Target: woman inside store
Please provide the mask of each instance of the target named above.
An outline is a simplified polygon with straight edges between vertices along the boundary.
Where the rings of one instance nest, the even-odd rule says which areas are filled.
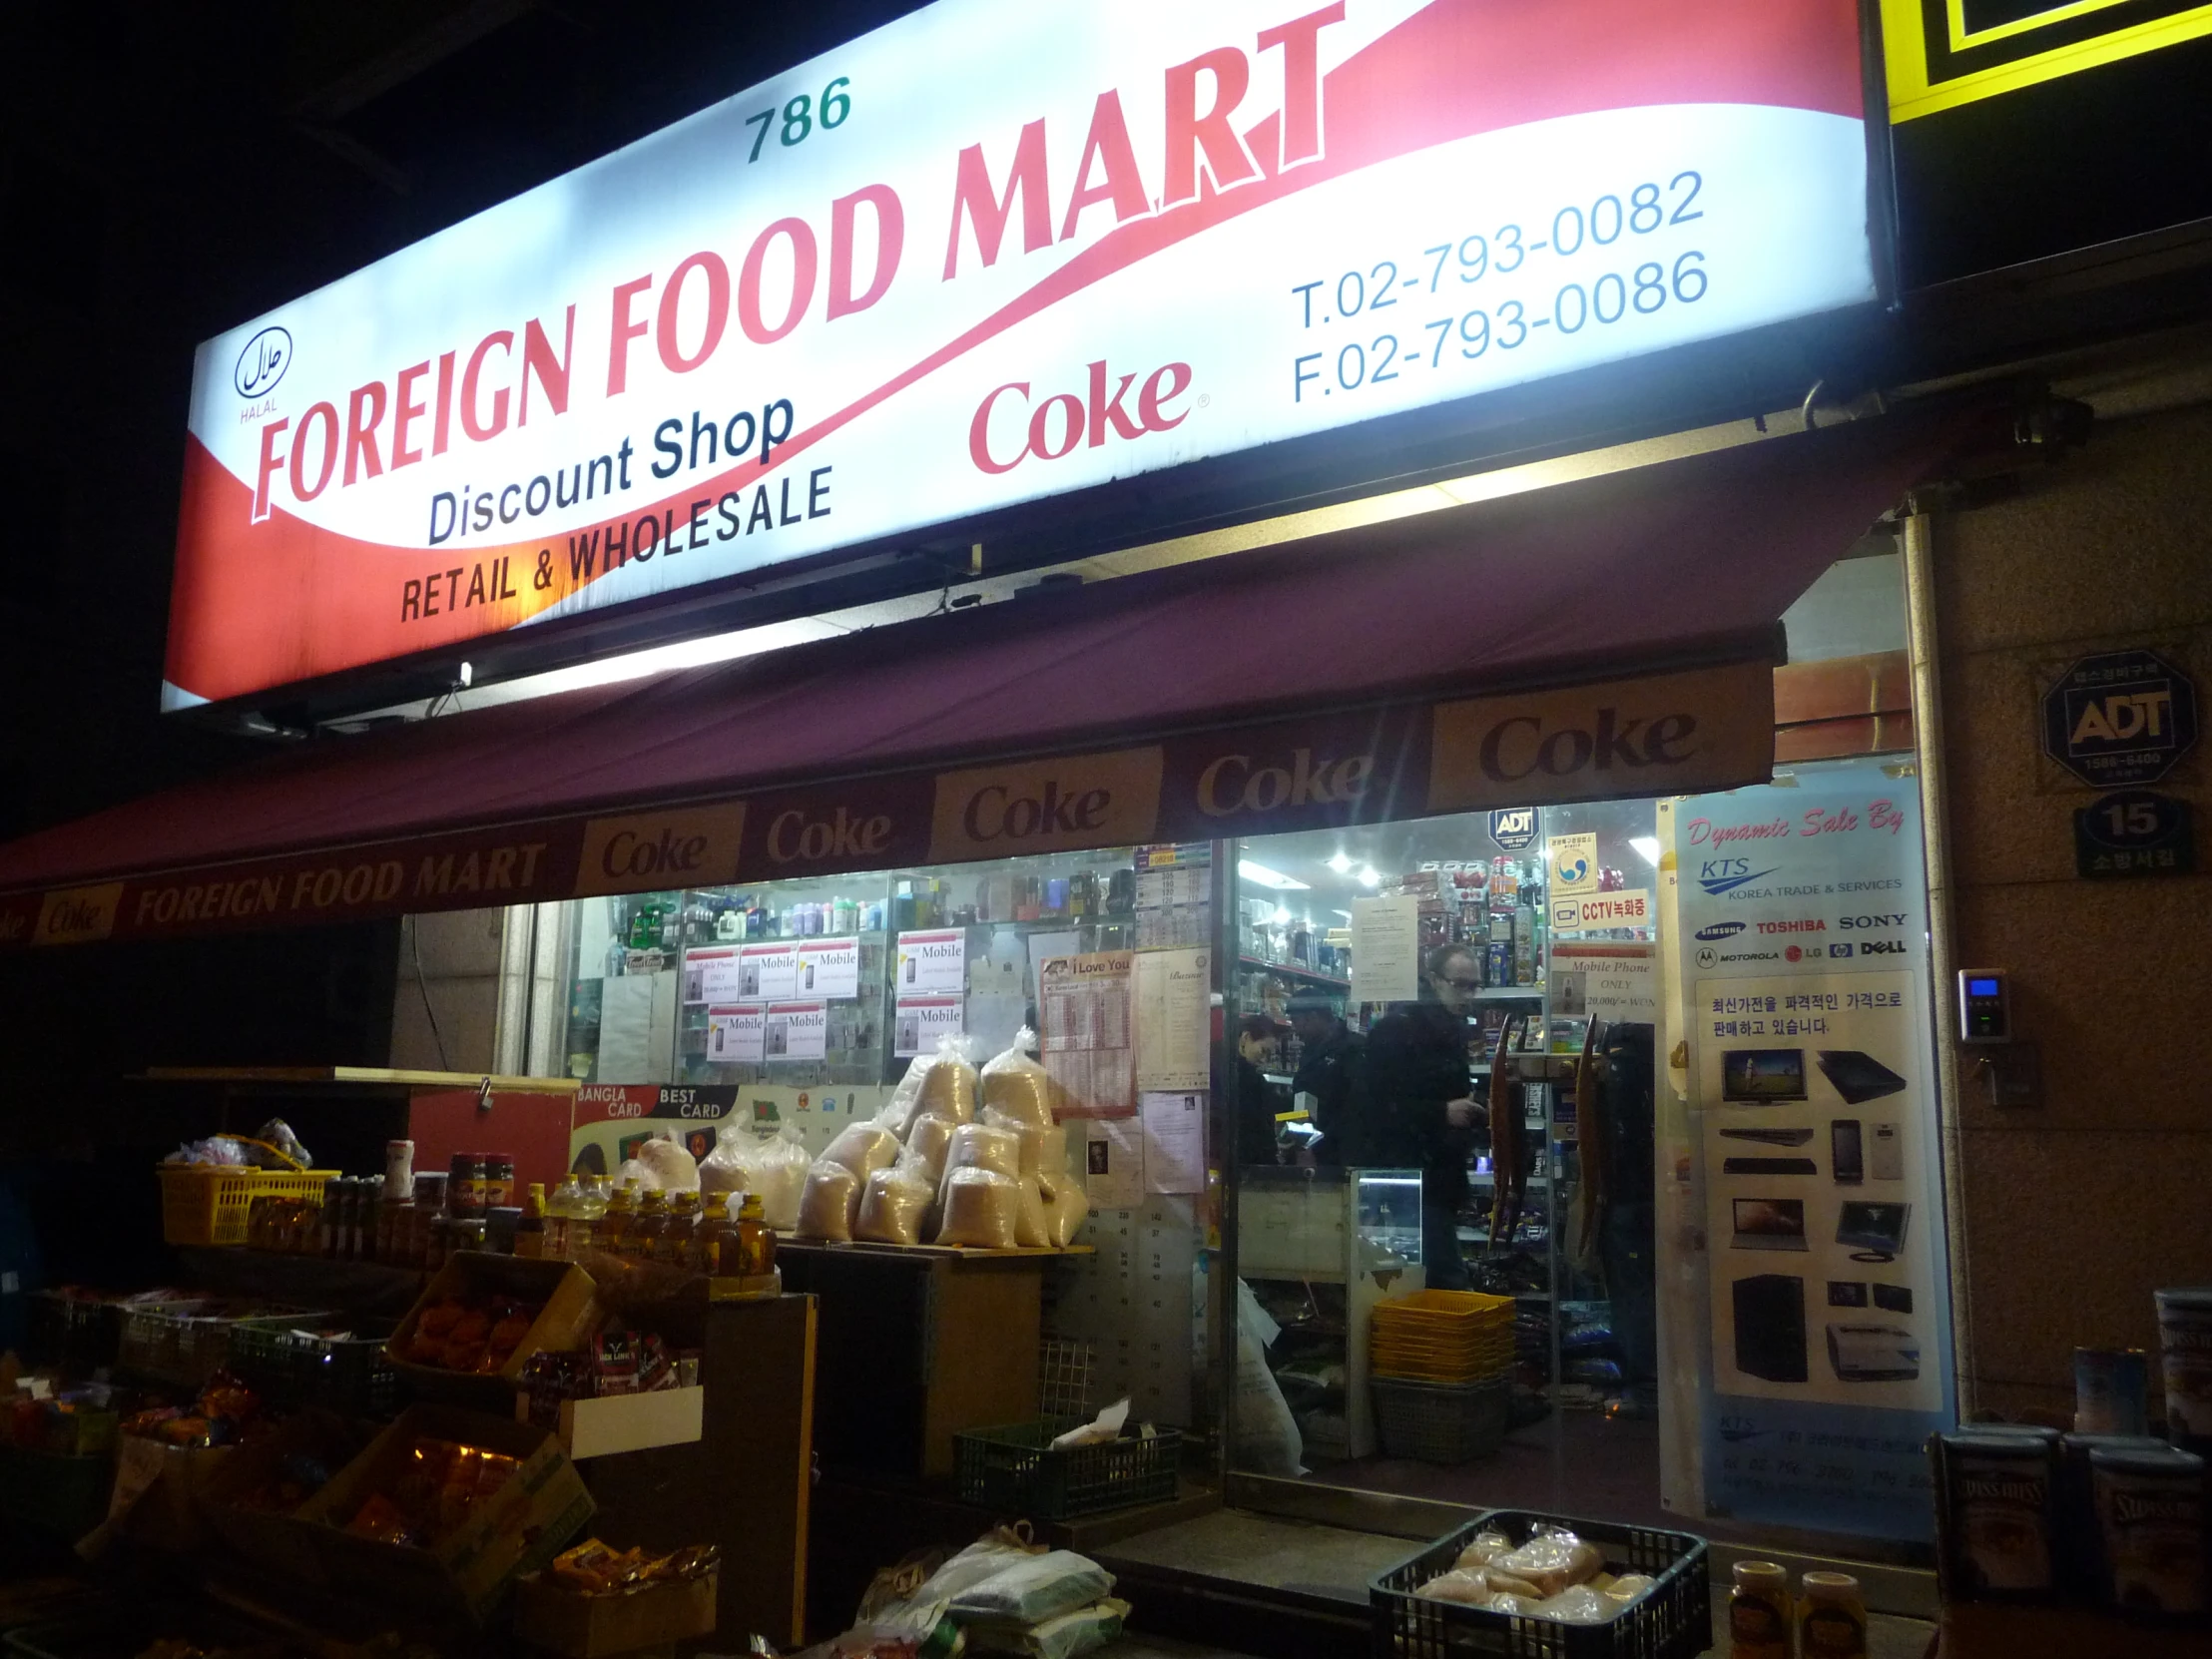
[[[1238,1160],[1241,1165],[1278,1163],[1277,1108],[1262,1066],[1275,1063],[1281,1035],[1271,1020],[1261,1014],[1246,1015],[1239,1026],[1237,1074],[1237,1126]]]
[[[1469,1281],[1457,1236],[1458,1217],[1468,1191],[1467,1166],[1477,1130],[1487,1126],[1487,1111],[1470,1096],[1466,1019],[1481,981],[1477,962],[1469,946],[1448,943],[1434,948],[1424,958],[1418,1001],[1396,1004],[1375,1024],[1367,1039],[1367,1144],[1376,1167],[1419,1167],[1422,1171],[1422,1250],[1426,1284],[1433,1289],[1468,1290]]]

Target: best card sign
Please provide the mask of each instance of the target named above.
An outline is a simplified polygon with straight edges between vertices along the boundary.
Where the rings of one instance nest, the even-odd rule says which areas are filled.
[[[164,706],[222,700],[676,591],[1063,492],[1874,299],[1858,8],[1853,0],[1552,0],[1538,7],[1483,0],[940,1],[204,343],[196,357]]]

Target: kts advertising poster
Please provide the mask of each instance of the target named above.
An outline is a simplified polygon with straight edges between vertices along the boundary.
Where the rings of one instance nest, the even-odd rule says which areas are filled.
[[[1924,1441],[1955,1418],[1918,785],[1868,765],[1801,771],[1798,782],[1661,804],[1678,861],[1679,934],[1687,993],[1693,1122],[1699,1125],[1709,1286],[1709,1347],[1700,1374],[1704,1485],[1708,1512],[1744,1519],[1909,1538],[1929,1536],[1932,1515]]]
[[[1875,300],[1862,58],[1856,0],[1553,0],[1539,7],[1482,0],[940,1],[203,343],[196,360],[163,699],[167,709],[232,698],[650,597],[1091,485]]]

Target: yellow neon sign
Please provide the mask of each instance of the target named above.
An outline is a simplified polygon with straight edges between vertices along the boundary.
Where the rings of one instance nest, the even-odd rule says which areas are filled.
[[[2143,19],[2143,0],[2060,0],[2030,15],[1975,29],[1968,23],[1967,0],[1881,0],[1891,120],[1897,124],[2212,34],[2212,4],[2188,5]],[[2077,26],[2102,14],[2106,26],[2087,33]],[[2058,30],[2051,44],[2040,47],[2037,36]]]

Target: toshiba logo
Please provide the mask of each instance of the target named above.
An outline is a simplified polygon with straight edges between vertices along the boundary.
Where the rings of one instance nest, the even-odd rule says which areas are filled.
[[[586,826],[575,890],[578,895],[645,890],[657,887],[724,882],[735,878],[745,812],[743,803],[710,808],[689,809],[594,820]]]

